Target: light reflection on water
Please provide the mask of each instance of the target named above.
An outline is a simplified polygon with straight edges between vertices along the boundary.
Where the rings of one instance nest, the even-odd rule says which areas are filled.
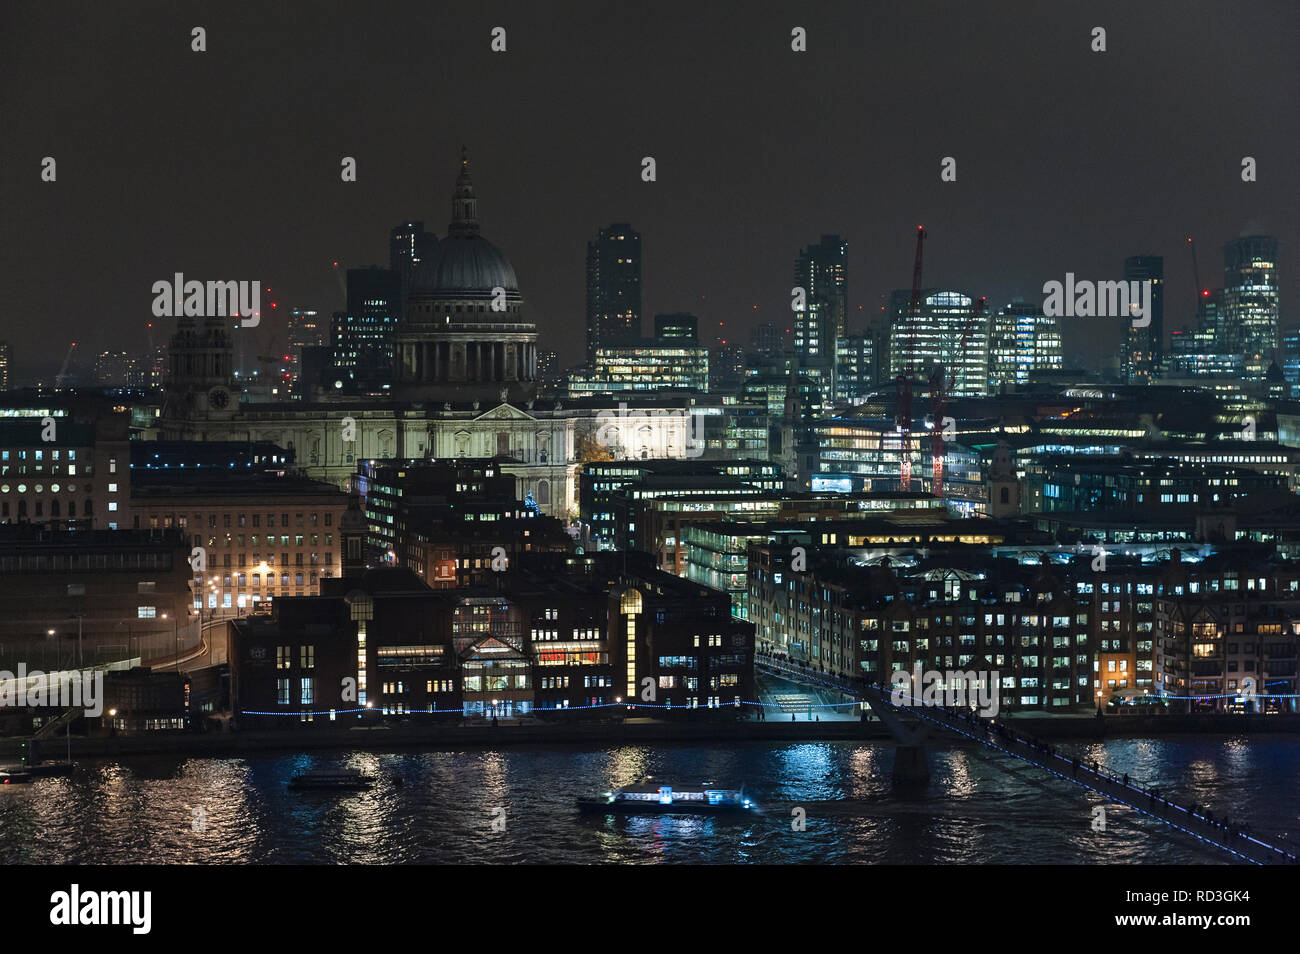
[[[53,778],[0,790],[0,863],[17,863],[565,863],[1221,863],[1224,857],[1123,806],[1107,805],[1107,831],[1091,831],[1092,808],[1101,799],[1017,761],[968,745],[931,749],[931,786],[916,792],[895,792],[890,785],[891,749],[885,744],[834,743],[590,748],[556,747],[500,751],[303,753],[232,759],[139,758],[85,763],[72,778]],[[1293,795],[1300,783],[1300,741],[1271,736],[1262,740],[1123,740],[1061,748],[1191,801],[1251,823],[1257,832],[1297,837],[1300,812]],[[574,798],[637,782],[648,774],[667,784],[743,784],[764,811],[740,818],[579,816]],[[317,765],[343,765],[377,775],[376,787],[360,792],[294,792],[285,784],[294,773]],[[793,808],[806,811],[806,831],[792,830]],[[491,828],[504,807],[506,831]]]

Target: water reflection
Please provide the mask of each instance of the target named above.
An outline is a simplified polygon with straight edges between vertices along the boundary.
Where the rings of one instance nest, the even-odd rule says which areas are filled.
[[[910,794],[893,791],[889,776],[893,755],[889,745],[842,743],[744,744],[718,748],[698,746],[620,746],[594,750],[566,747],[521,750],[412,753],[335,752],[255,756],[245,759],[154,758],[86,763],[69,778],[50,778],[0,791],[0,862],[7,863],[514,863],[797,863],[1222,863],[1214,852],[1170,834],[1158,821],[1107,803],[1107,832],[1091,831],[1091,809],[1104,801],[1021,763],[968,745],[930,750],[932,785]],[[1272,737],[1261,740],[1228,739],[1124,740],[1076,745],[1068,752],[1212,809],[1247,820],[1260,832],[1296,837],[1300,816],[1293,794],[1300,780],[1296,740]],[[763,811],[737,818],[582,816],[574,807],[576,797],[638,782],[647,774],[673,785],[706,781],[744,786]],[[364,792],[298,792],[285,785],[294,773],[319,766],[344,766],[371,774],[378,781]],[[806,814],[804,831],[791,826],[796,807]],[[493,819],[504,817],[504,830],[494,830]]]

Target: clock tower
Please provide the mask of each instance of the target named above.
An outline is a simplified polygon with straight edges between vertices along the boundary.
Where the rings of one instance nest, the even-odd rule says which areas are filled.
[[[177,327],[169,342],[167,357],[167,374],[163,415],[165,419],[208,419],[229,420],[238,410],[238,398],[232,386],[233,346],[228,317],[210,317],[199,319],[189,316],[182,316],[177,319]]]

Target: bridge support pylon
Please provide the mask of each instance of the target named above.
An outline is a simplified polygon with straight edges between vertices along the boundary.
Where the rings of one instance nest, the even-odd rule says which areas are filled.
[[[895,742],[895,754],[892,778],[895,785],[912,788],[927,785],[930,775],[925,743],[928,733],[926,726],[910,719],[905,723],[899,716],[899,711],[883,697],[874,699],[867,697],[873,711],[889,731]]]
[[[892,778],[895,785],[910,787],[924,786],[929,782],[930,776],[926,747],[922,744],[898,744],[895,748],[895,753]]]

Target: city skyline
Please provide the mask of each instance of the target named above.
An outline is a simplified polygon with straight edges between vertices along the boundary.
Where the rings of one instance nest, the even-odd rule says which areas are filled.
[[[697,11],[676,20],[629,12],[549,22],[525,8],[503,11],[507,52],[490,51],[492,20],[465,12],[398,12],[349,52],[386,68],[339,77],[331,57],[353,14],[327,6],[316,24],[265,11],[255,28],[222,10],[208,16],[209,52],[189,50],[190,14],[162,13],[100,60],[92,94],[76,69],[34,87],[30,53],[55,25],[30,8],[17,14],[32,45],[7,51],[7,83],[28,105],[0,152],[6,170],[0,202],[13,213],[0,250],[23,276],[9,307],[42,320],[5,323],[17,378],[51,377],[72,339],[89,355],[119,344],[143,352],[151,282],[174,271],[262,280],[282,306],[331,312],[341,306],[332,261],[352,268],[385,263],[393,224],[415,220],[441,237],[447,227],[446,184],[461,145],[469,146],[481,195],[484,232],[512,259],[542,343],[571,365],[583,355],[584,245],[608,222],[630,222],[644,237],[644,315],[688,311],[741,342],[756,324],[790,319],[785,275],[797,250],[830,233],[847,241],[851,332],[908,278],[911,231],[925,224],[931,286],[987,296],[991,305],[1038,298],[1042,283],[1066,273],[1120,278],[1125,257],[1154,254],[1166,259],[1165,334],[1195,324],[1189,234],[1199,243],[1202,284],[1215,288],[1220,248],[1242,233],[1277,236],[1284,263],[1297,235],[1276,211],[1298,205],[1283,163],[1300,142],[1295,119],[1270,107],[1298,83],[1269,53],[1296,17],[1285,5],[1265,5],[1250,22],[1220,21],[1221,59],[1252,62],[1252,71],[1196,71],[1186,61],[1224,12],[1212,6],[1158,5],[1139,11],[1106,5],[1021,32],[1020,7],[950,12],[944,21],[896,12],[747,10],[744,19]],[[708,107],[691,105],[692,71],[667,69],[656,54],[682,35],[695,36],[711,58],[703,76],[732,80],[710,88]],[[397,122],[371,104],[398,75],[433,98],[447,121]],[[1091,367],[1117,347],[1121,333],[1064,323],[1065,348]],[[576,97],[608,119],[598,131],[539,107],[556,96]],[[611,51],[620,51],[631,92],[576,78],[597,75]],[[1281,269],[1282,328],[1295,326],[1296,277]],[[89,97],[112,109],[73,128],[59,118]],[[1005,53],[972,78],[970,52],[994,41]],[[100,13],[88,12],[80,32],[59,42],[90,49]],[[547,57],[561,47],[577,59],[573,72],[553,77]],[[166,68],[174,80],[135,97],[151,68]],[[1073,67],[1024,82],[1017,71],[1048,62]],[[818,109],[820,88],[844,90],[845,105]],[[1109,28],[1106,53],[1088,48],[1093,22]],[[1258,160],[1258,182],[1240,181],[1241,157]],[[793,25],[807,29],[808,52],[790,51]],[[940,181],[940,159],[957,158],[957,181]],[[357,182],[340,181],[340,160],[357,159]],[[39,178],[45,155],[58,160],[56,182]],[[87,335],[79,322],[89,308],[104,331]],[[841,28],[844,16],[874,27],[860,36]],[[656,182],[640,179],[645,156],[656,158]],[[765,131],[794,125],[807,135],[774,138]],[[184,105],[194,100],[212,105],[203,121]],[[436,38],[438,58],[408,35]],[[1036,116],[1030,137],[1017,135],[1026,114]],[[121,237],[131,230],[141,237],[128,254]],[[1276,98],[1250,95],[1255,85],[1275,91]]]
[[[300,10],[141,0],[124,8],[11,4],[0,39],[5,131],[0,146],[0,256],[9,278],[0,330],[0,856],[14,872],[15,927],[113,926],[192,939],[230,870],[295,865],[313,894],[349,865],[555,865],[905,866],[932,881],[1004,866],[970,902],[1021,896],[1059,926],[1249,926],[1263,896],[1239,872],[1300,860],[1300,302],[1297,71],[1297,0],[1145,0],[849,3],[466,5],[328,0]],[[383,887],[336,913],[295,906],[271,936],[375,937],[412,907]],[[1072,899],[1055,885],[1066,868],[1152,869]],[[928,881],[889,877],[884,910],[916,910]],[[1229,891],[1196,873],[1235,864]]]

